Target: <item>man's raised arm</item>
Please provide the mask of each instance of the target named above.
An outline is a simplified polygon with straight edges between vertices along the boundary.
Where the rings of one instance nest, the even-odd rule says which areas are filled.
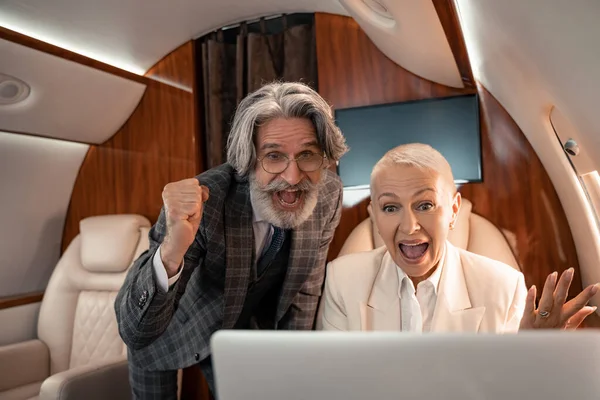
[[[151,343],[167,329],[175,310],[180,273],[185,264],[194,269],[202,262],[206,251],[201,242],[195,239],[202,218],[203,204],[208,200],[209,188],[199,185],[198,179],[192,178],[168,184],[162,194],[164,205],[157,222],[151,229],[149,235],[150,247],[135,262],[129,271],[115,301],[115,308],[120,334],[126,345],[133,349],[143,348]]]

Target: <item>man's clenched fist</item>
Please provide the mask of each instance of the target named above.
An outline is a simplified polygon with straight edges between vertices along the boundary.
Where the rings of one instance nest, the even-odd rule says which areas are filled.
[[[188,249],[193,242],[201,221],[203,209],[203,203],[208,200],[209,194],[209,189],[205,186],[200,186],[197,179],[193,178],[167,184],[164,189],[162,195],[164,205],[167,228],[167,232],[161,247],[161,258],[166,270],[169,278],[176,274]]]

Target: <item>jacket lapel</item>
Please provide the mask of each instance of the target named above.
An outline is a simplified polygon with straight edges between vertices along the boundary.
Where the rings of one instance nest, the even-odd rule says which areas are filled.
[[[321,230],[318,223],[318,213],[316,209],[314,213],[303,223],[298,227],[292,231],[290,253],[285,280],[283,286],[277,310],[276,320],[279,321],[287,311],[293,299],[306,281],[315,266],[317,257],[320,250],[319,245]]]
[[[236,176],[236,181],[230,189],[231,193],[226,197],[225,212],[226,270],[224,288],[225,300],[223,322],[223,328],[228,329],[233,327],[243,307],[249,282],[250,273],[254,255],[254,236],[252,226],[252,208],[250,200],[248,181]]]
[[[438,295],[431,327],[431,332],[478,332],[485,311],[485,307],[472,308],[472,307],[459,253],[449,242],[446,242],[446,254],[438,291]]]
[[[397,267],[389,254],[386,250],[381,260],[381,265],[377,276],[373,284],[372,290],[367,303],[360,303],[361,321],[361,330],[366,331],[401,331],[401,325],[400,302],[398,295],[398,275],[396,269]]]

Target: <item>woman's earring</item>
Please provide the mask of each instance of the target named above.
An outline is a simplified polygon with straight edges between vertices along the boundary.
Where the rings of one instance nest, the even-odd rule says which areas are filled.
[[[450,223],[449,228],[450,226],[450,230],[453,230],[454,228],[454,223]]]

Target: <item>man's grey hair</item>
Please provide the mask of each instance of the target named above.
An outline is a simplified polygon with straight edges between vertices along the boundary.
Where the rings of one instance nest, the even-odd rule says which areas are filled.
[[[411,166],[423,170],[432,171],[441,175],[452,188],[456,189],[451,166],[442,154],[429,145],[420,143],[411,143],[398,146],[390,150],[377,162],[372,171],[371,176],[371,183],[377,173],[382,169],[390,166],[399,165]]]
[[[245,175],[254,167],[256,160],[256,152],[254,138],[257,127],[275,118],[307,118],[312,122],[316,131],[317,140],[329,161],[337,161],[348,149],[341,131],[335,124],[331,108],[323,98],[315,91],[303,83],[297,82],[275,82],[266,85],[245,97],[240,103],[235,114],[227,143],[227,160],[237,171],[241,176]]]

